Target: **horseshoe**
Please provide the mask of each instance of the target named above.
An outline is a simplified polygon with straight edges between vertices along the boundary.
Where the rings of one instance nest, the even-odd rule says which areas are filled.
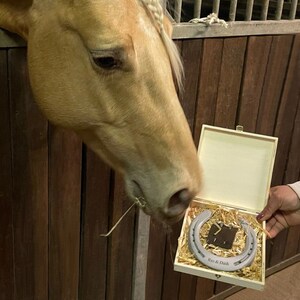
[[[189,235],[189,246],[190,250],[199,261],[205,265],[213,269],[223,271],[235,271],[247,266],[251,264],[255,256],[257,247],[256,235],[254,231],[245,220],[240,220],[240,223],[247,235],[245,248],[243,252],[237,256],[231,257],[226,258],[215,255],[208,251],[202,246],[199,235],[202,226],[211,218],[212,214],[211,210],[205,210],[194,219],[190,226]]]

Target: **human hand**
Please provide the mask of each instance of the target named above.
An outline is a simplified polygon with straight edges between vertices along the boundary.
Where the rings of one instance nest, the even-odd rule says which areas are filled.
[[[274,238],[277,234],[285,228],[296,225],[300,225],[300,201],[297,194],[294,191],[294,190],[287,185],[283,185],[270,188],[270,193],[267,205],[266,206],[261,213],[257,216],[257,220],[261,222],[263,221],[267,221],[266,226],[270,238]]]

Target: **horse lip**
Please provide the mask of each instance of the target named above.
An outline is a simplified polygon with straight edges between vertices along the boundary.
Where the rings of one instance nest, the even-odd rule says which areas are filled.
[[[184,217],[186,209],[180,213],[176,215],[172,216],[169,216],[159,211],[158,213],[153,214],[154,218],[163,223],[167,225],[173,225],[179,222]]]
[[[139,183],[135,180],[131,180],[131,185],[132,189],[131,196],[132,200],[147,214],[152,216],[156,219],[166,224],[171,225],[176,223],[180,221],[183,217],[185,213],[186,209],[183,209],[182,211],[175,215],[170,215],[166,214],[163,210],[159,209],[158,211],[153,211],[149,206],[146,198]]]

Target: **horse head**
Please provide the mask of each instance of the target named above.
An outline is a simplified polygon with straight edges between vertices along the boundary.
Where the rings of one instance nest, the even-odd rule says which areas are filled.
[[[197,154],[187,122],[177,96],[174,80],[180,84],[181,65],[177,51],[171,39],[172,25],[164,15],[158,0],[39,0],[29,1],[6,0],[0,6],[0,26],[23,36],[28,41],[28,64],[30,80],[35,100],[42,111],[52,123],[75,130],[86,144],[116,170],[123,174],[128,195],[133,199],[139,199],[145,211],[167,222],[176,221],[182,216],[190,201],[197,194],[200,184],[200,174]]]

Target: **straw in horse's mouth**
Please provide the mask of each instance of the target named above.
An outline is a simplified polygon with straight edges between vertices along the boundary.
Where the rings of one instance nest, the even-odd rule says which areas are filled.
[[[135,181],[133,180],[134,185],[133,200],[140,208],[144,208],[146,207],[147,203],[141,188],[139,184]]]

